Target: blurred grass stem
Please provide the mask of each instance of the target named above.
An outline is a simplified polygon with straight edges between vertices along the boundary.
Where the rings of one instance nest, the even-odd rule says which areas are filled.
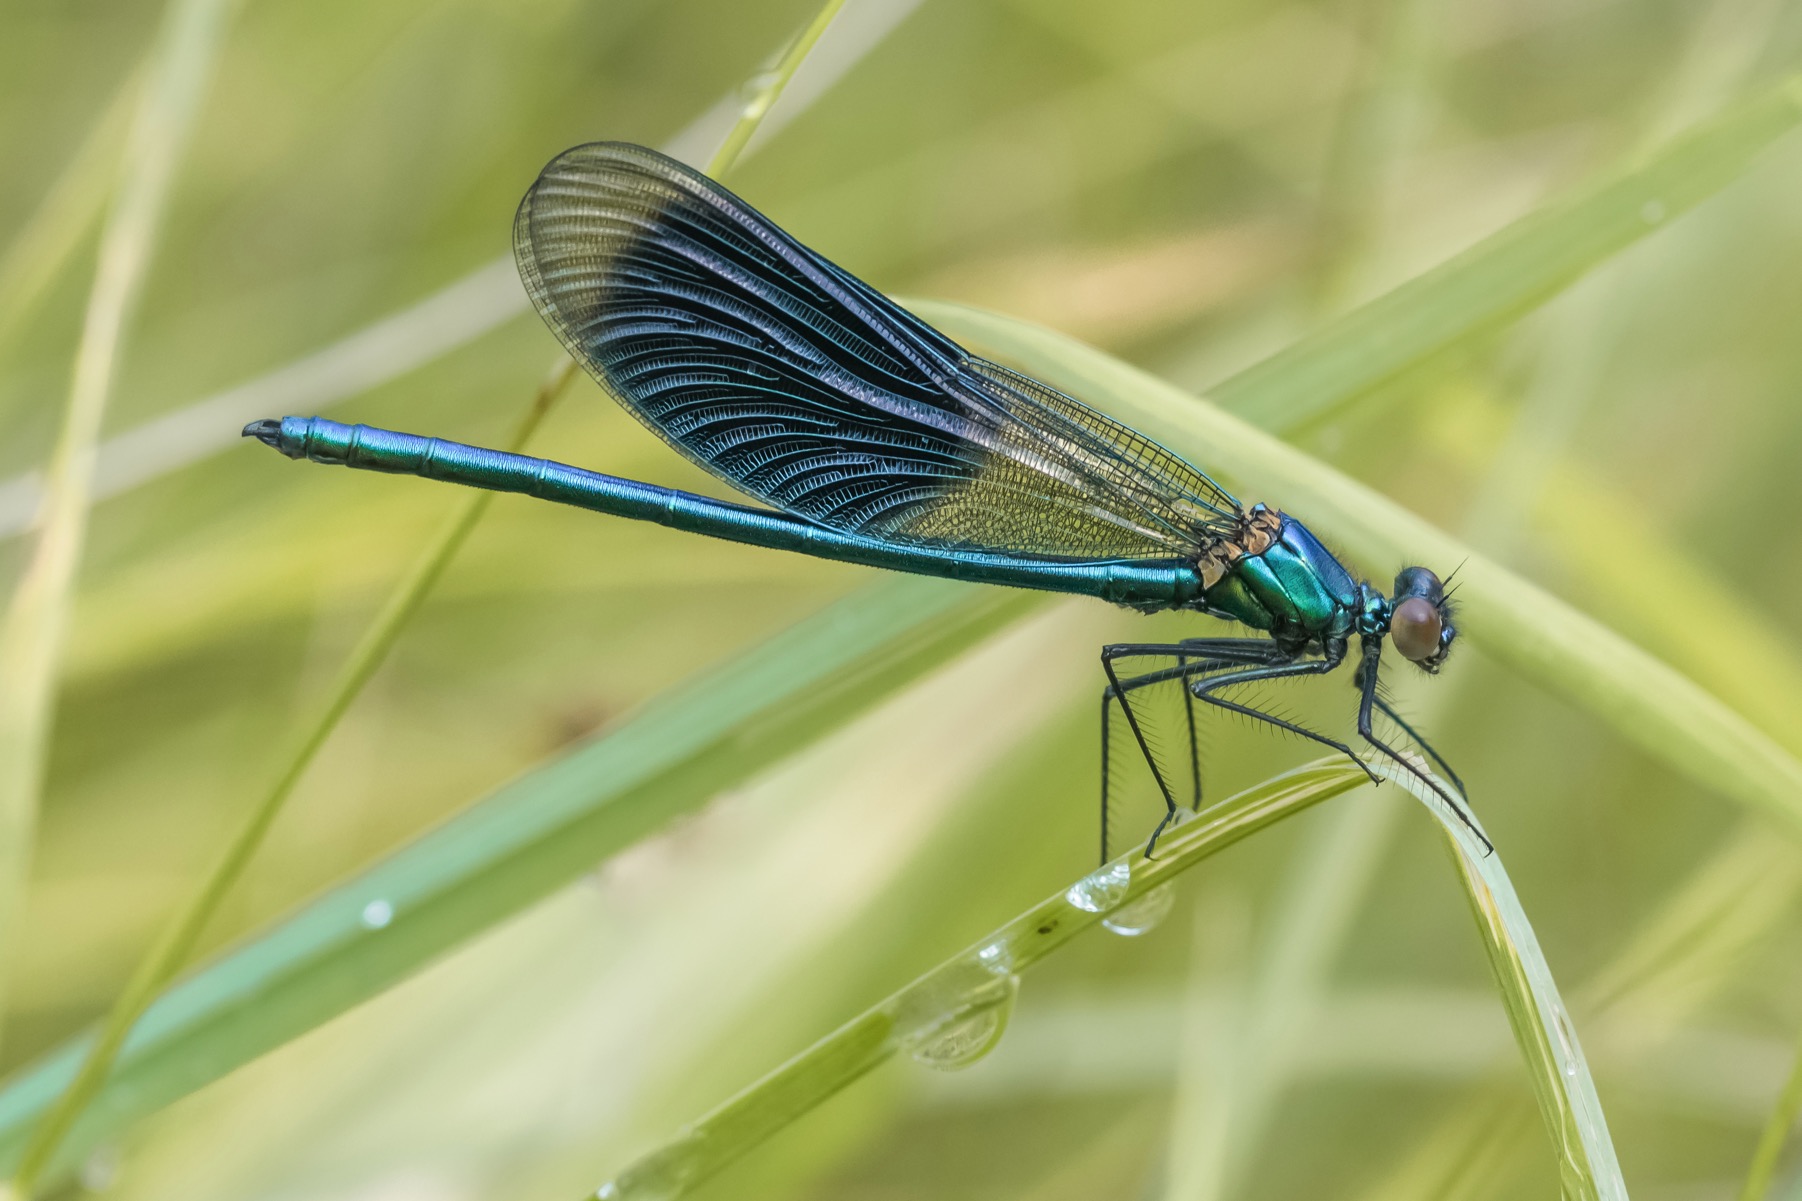
[[[407,621],[414,615],[492,503],[495,494],[478,492],[465,497],[443,530],[397,586],[348,657],[324,705],[294,745],[276,779],[222,853],[202,885],[152,944],[108,1013],[74,1080],[34,1131],[23,1152],[13,1185],[21,1199],[28,1196],[72,1125],[104,1081],[133,1025],[170,979],[185,965],[201,934],[250,861],[315,756],[385,658]],[[565,357],[545,379],[506,447],[514,452],[522,449],[574,375],[574,362]]]
[[[171,0],[143,89],[135,93],[137,105],[102,239],[75,360],[71,390],[48,468],[35,545],[0,625],[0,1004],[4,1004],[6,975],[17,959],[21,918],[54,715],[57,673],[85,532],[96,442],[117,370],[122,342],[131,323],[166,204],[168,190],[210,76],[230,0]],[[96,160],[107,143],[104,118],[91,150],[81,153],[67,187],[78,191],[103,173]],[[71,244],[79,231],[63,230]]]
[[[1284,428],[1317,417],[1513,316],[1645,233],[1642,206],[1657,197],[1672,215],[1740,175],[1764,147],[1796,123],[1802,91],[1792,82],[1730,111],[1637,171],[1573,201],[1553,205],[1243,373],[1218,389],[1267,427]],[[1666,759],[1739,797],[1796,818],[1802,769],[1758,741],[1681,677],[1507,572],[1473,563],[1471,594],[1475,629],[1530,678],[1539,679]],[[1185,454],[1204,448],[1241,468],[1245,480],[1301,511],[1339,519],[1332,533],[1364,560],[1393,563],[1402,553],[1456,562],[1464,549],[1436,529],[1307,457],[1181,391],[1047,331],[957,306],[917,305],[923,314],[1113,411]],[[482,892],[410,942],[389,933],[380,949],[353,963],[358,983],[334,975],[354,953],[311,959],[317,948],[295,948],[300,925],[312,931],[336,921],[336,893],[266,936],[275,965],[250,963],[262,939],[211,972],[195,1027],[147,1034],[145,1077],[117,1098],[120,1113],[137,1113],[196,1087],[192,1078],[174,1079],[154,1055],[222,1036],[238,1011],[226,992],[250,970],[280,971],[301,1023],[316,1023],[419,966],[422,958],[487,927],[551,885],[544,873],[582,870],[565,861],[543,862],[530,890],[500,875],[487,882],[451,845],[427,839],[371,870],[405,867],[410,887],[437,898],[462,887]],[[640,836],[668,814],[731,781],[734,764],[768,762],[754,754],[716,764],[709,746],[672,749],[713,770],[621,816],[596,811],[608,798],[591,784],[580,798],[558,799],[582,821],[615,822],[608,836]],[[945,597],[933,625],[953,628],[1012,605],[1004,620],[1030,606],[1026,598],[951,594],[921,581],[890,581],[871,591],[864,608],[920,594]],[[913,628],[898,624],[892,640],[858,650],[897,666],[868,686],[873,693],[911,678]],[[721,696],[714,688],[703,716],[720,728],[738,719],[768,723],[767,694]],[[821,665],[825,642],[771,644],[761,667],[797,675]],[[253,1035],[221,1053],[233,1064],[299,1032],[272,1015]],[[23,1095],[67,1078],[68,1061],[56,1060],[30,1073],[15,1095],[25,1115],[42,1103]],[[532,776],[567,789],[566,761],[553,761]],[[480,835],[480,821],[456,834]],[[109,1114],[95,1129],[123,1120]]]
[[[204,930],[257,851],[277,816],[338,724],[492,504],[496,494],[479,490],[466,496],[444,528],[398,584],[350,654],[320,711],[295,743],[275,781],[233,837],[199,889],[153,943],[109,1011],[77,1074],[26,1142],[12,1186],[18,1198],[28,1198],[73,1125],[104,1082],[135,1022],[188,960]],[[760,77],[741,114],[708,166],[716,177],[731,166],[844,0],[829,0],[811,24],[789,48],[774,71]],[[567,356],[559,356],[504,448],[512,453],[522,451],[574,377],[578,364]],[[85,432],[85,468],[91,472],[93,438],[99,417],[97,408]],[[221,0],[190,0],[190,7],[206,3],[217,7]]]
[[[1181,1056],[1167,1150],[1166,1197],[1174,1201],[1206,1201],[1237,1195],[1297,1065],[1289,1033],[1311,1022],[1335,960],[1397,829],[1401,807],[1378,793],[1340,805],[1322,818],[1288,865],[1274,928],[1244,970],[1224,979],[1208,969],[1207,950],[1198,943],[1188,985],[1192,1008],[1205,987],[1222,987],[1230,994],[1223,1020],[1186,1031],[1185,1042],[1198,1045]],[[1333,316],[1351,304],[1375,257],[1403,160],[1417,140],[1424,105],[1423,76],[1430,60],[1437,7],[1433,0],[1364,0],[1363,43],[1329,145],[1314,225],[1314,247],[1303,282],[1305,311],[1310,320]]]
[[[1423,82],[1438,9],[1434,0],[1364,0],[1363,42],[1345,103],[1341,107],[1329,148],[1313,234],[1315,244],[1305,283],[1307,312],[1314,317],[1334,315],[1352,303],[1373,259],[1405,156],[1413,147],[1424,118]]]
[[[4,338],[27,313],[106,208],[108,195],[118,177],[121,144],[126,137],[134,107],[143,90],[144,66],[132,72],[94,122],[78,150],[0,259],[0,340]]]
[[[787,49],[771,72],[755,79],[739,117],[709,161],[706,173],[717,179],[722,178],[732,167],[801,64],[843,6],[844,0],[826,0],[811,22]]]
[[[976,1046],[969,1059],[935,1061],[932,1048],[994,1013],[1000,1022],[986,1026],[991,1040],[998,1040],[1021,973],[1077,936],[1214,854],[1275,823],[1368,781],[1362,770],[1341,758],[1317,761],[1272,778],[1210,808],[1164,835],[1155,860],[1135,849],[1043,901],[848,1022],[692,1124],[670,1142],[639,1159],[590,1195],[597,1201],[674,1201],[903,1049],[938,1066],[963,1066],[993,1045],[993,1041]]]
[[[1799,1051],[1785,1085],[1763,1128],[1753,1156],[1746,1180],[1738,1196],[1739,1201],[1762,1201],[1767,1195],[1782,1152],[1802,1110],[1802,1051]]]

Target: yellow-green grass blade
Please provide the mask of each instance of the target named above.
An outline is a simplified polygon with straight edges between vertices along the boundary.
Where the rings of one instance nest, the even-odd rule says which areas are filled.
[[[1224,474],[1251,499],[1268,498],[1307,521],[1369,571],[1420,562],[1446,575],[1457,569],[1463,629],[1491,656],[1612,727],[1625,739],[1708,789],[1776,817],[1791,830],[1802,834],[1802,764],[1727,705],[1666,664],[1539,587],[1473,551],[1420,517],[1306,454],[1208,402],[1089,347],[1027,322],[950,304],[916,305],[922,315],[964,340],[1090,401],[1196,462],[1222,465]]]
[[[801,64],[843,6],[844,0],[826,0],[814,17],[783,54],[774,69],[758,80],[735,122],[708,163],[707,173],[717,179],[723,177],[733,166]]]
[[[1562,1194],[1566,1201],[1626,1201],[1627,1193],[1593,1081],[1558,989],[1505,869],[1499,848],[1493,853],[1423,780],[1389,762],[1378,764],[1378,771],[1420,801],[1442,824],[1453,851],[1500,992],[1557,1157]]]
[[[141,286],[161,224],[169,188],[208,82],[229,6],[228,0],[174,0],[168,10],[137,105],[101,243],[61,428],[48,467],[36,542],[0,623],[0,1004],[5,996],[4,975],[16,954],[20,913],[33,845],[55,702],[58,664],[85,533],[95,445],[116,372],[121,342],[132,323]]]
[[[1739,1196],[1739,1201],[1762,1201],[1767,1196],[1783,1150],[1802,1110],[1802,1057],[1798,1057],[1763,1129]]]
[[[1629,498],[1568,459],[1551,465],[1530,512],[1540,544],[1557,552],[1561,568],[1583,593],[1605,601],[1612,621],[1621,631],[1659,649],[1660,655],[1753,720],[1794,754],[1802,754],[1802,657],[1788,628],[1701,564]],[[1468,470],[1475,470],[1503,436],[1503,407],[1475,383],[1459,382],[1432,407],[1431,450]],[[1687,598],[1683,606],[1666,603],[1670,595]],[[1708,622],[1695,622],[1694,613],[1710,614]]]
[[[118,171],[119,152],[133,107],[142,87],[143,69],[132,72],[97,118],[68,164],[0,257],[0,341],[4,339],[28,313],[102,213]]]
[[[354,988],[324,969],[309,985],[307,963],[294,942],[277,937],[296,924],[323,920],[344,890],[325,899],[238,955],[224,960],[177,993],[184,1003],[169,1010],[176,996],[155,1007],[126,1050],[127,1072],[140,1065],[145,1088],[109,1088],[78,1141],[115,1128],[123,1121],[185,1091],[324,1019],[410,972],[431,955],[496,922],[542,893],[535,888],[524,894],[505,889],[484,890],[479,880],[512,878],[485,857],[469,860],[448,852],[462,826],[454,822],[432,837],[446,836],[448,841],[421,843],[403,853],[415,878],[432,870],[428,865],[439,855],[437,885],[445,896],[454,895],[459,881],[470,890],[455,909],[459,930],[439,929],[440,941],[428,943],[389,938],[374,956],[382,965]],[[1324,383],[1314,394],[1329,409],[1512,314],[1513,293],[1497,293],[1492,309],[1461,307],[1467,324],[1447,326],[1428,319],[1442,301],[1483,291],[1468,287],[1470,278],[1494,271],[1493,256],[1516,253],[1506,244],[1462,257],[1455,269],[1435,273],[1433,287],[1410,291],[1407,306],[1388,306],[1395,337],[1371,334],[1359,354],[1343,357],[1344,376]],[[997,600],[918,581],[894,581],[860,601],[911,618],[915,609],[932,614],[936,629],[951,631],[996,627],[1009,618],[990,611]],[[886,658],[895,669],[890,686],[897,686],[929,664],[912,644],[924,627],[911,619],[893,621],[885,639],[873,634],[869,643],[846,659],[835,659],[836,639],[815,634],[778,644],[813,661],[793,667],[829,680],[852,659]],[[68,1075],[77,1047],[64,1049],[0,1096],[0,1141],[0,1148],[16,1146],[17,1130]],[[273,1008],[267,1021],[245,1019],[228,1031],[208,1027],[225,1011],[223,998],[238,996],[245,985],[245,972],[280,974],[292,992],[287,1009]],[[1290,370],[1312,378],[1317,374],[1318,340],[1298,351],[1280,353],[1237,391],[1241,405],[1257,409],[1259,396],[1268,394],[1274,407],[1295,390]],[[816,719],[813,726],[796,734],[784,711],[746,699],[753,709],[737,716],[754,725],[767,720],[790,732],[795,747],[846,716],[840,712]],[[705,789],[729,782],[730,776],[688,774],[689,789],[673,789],[662,797],[665,818],[703,801]],[[211,1053],[188,1062],[206,1065],[179,1078],[169,1070],[181,1060],[176,1041],[187,1037],[229,1041],[229,1054],[215,1041]],[[1726,121],[1710,128],[1697,143],[1726,158],[1726,144],[1742,145],[1746,131],[1743,122]],[[1604,243],[1584,239],[1562,225],[1585,221],[1587,209],[1561,210],[1550,242],[1607,248]],[[603,813],[616,795],[612,781],[592,786],[592,815]],[[1538,262],[1554,288],[1570,259],[1552,256]],[[344,887],[352,892],[381,880],[398,856]],[[546,892],[581,870],[572,863],[538,882]],[[847,610],[841,608],[809,624],[808,630],[829,629]],[[568,782],[572,769],[565,760],[540,770]],[[1024,613],[1032,598],[1012,597],[1005,606]],[[607,846],[589,847],[587,863],[607,852]],[[1783,131],[1774,120],[1762,128],[1770,138]],[[495,805],[476,811],[492,822]],[[930,605],[915,605],[912,598],[934,596]],[[163,1074],[141,1065],[160,1060]],[[166,1015],[184,1014],[178,1029]],[[1751,155],[1743,152],[1736,160],[1743,167]],[[619,749],[630,754],[631,737]],[[1173,438],[1179,449],[1196,452]],[[671,779],[682,776],[671,766]]]
[[[13,1189],[27,1198],[74,1123],[103,1085],[134,1023],[191,956],[200,937],[241,875],[322,747],[491,506],[495,493],[475,492],[463,498],[445,526],[396,587],[343,664],[338,681],[285,758],[269,790],[258,800],[199,888],[148,949],[102,1023],[73,1078],[30,1135],[14,1172]],[[844,1],[827,0],[815,18],[784,53],[777,68],[761,80],[752,97],[710,161],[709,171],[717,176],[729,169]],[[514,454],[522,451],[572,379],[576,364],[560,355],[528,406],[506,448]]]
[[[173,988],[150,1007],[124,1044],[115,1069],[56,1157],[63,1165],[118,1128],[379,992],[438,955],[556,890],[607,857],[706,802],[716,792],[769,766],[1018,617],[1042,598],[1032,594],[907,578],[848,599],[730,664],[658,700],[618,728],[523,777]],[[0,1164],[14,1162],[28,1128],[71,1080],[90,1039],[69,1044],[0,1093]]]
[[[1280,356],[1250,367],[1209,390],[1220,405],[1267,429],[1294,429],[1325,416],[1363,388],[1375,387],[1450,348],[1519,317],[1586,272],[1741,176],[1758,153],[1802,119],[1802,80],[1792,78],[1780,87],[1730,109],[1671,143],[1639,167],[1585,192],[1533,212],[1458,255],[1295,343]],[[1360,388],[1348,393],[1347,381],[1360,381]]]
[[[1366,782],[1362,769],[1338,758],[1319,761],[1273,778],[1208,809],[1161,839],[1155,860],[1135,849],[1045,900],[857,1016],[687,1128],[678,1138],[640,1159],[592,1194],[599,1201],[673,1201],[860,1077],[902,1051],[949,1067],[972,1061],[1000,1037],[1018,985],[1018,974],[1093,926],[1129,907],[1207,858],[1266,827]]]
[[[462,499],[440,532],[402,578],[348,656],[323,704],[290,747],[271,785],[251,809],[201,884],[150,945],[107,1013],[69,1084],[30,1134],[15,1170],[13,1187],[20,1196],[28,1196],[68,1132],[106,1080],[135,1021],[187,962],[205,929],[247,867],[312,762],[474,529],[493,502],[494,494],[481,491]],[[510,439],[509,450],[521,451],[573,376],[574,363],[566,358],[554,366]]]
[[[1161,841],[1158,858],[1148,860],[1136,849],[1034,907],[869,1009],[689,1126],[675,1139],[635,1162],[592,1194],[597,1201],[673,1201],[900,1051],[956,1066],[980,1055],[1001,1038],[1021,972],[1086,929],[1123,911],[1213,853],[1284,818],[1363,783],[1362,772],[1341,760],[1322,760],[1254,787],[1208,810]],[[1382,773],[1414,795],[1445,825],[1510,1019],[1559,1159],[1566,1197],[1578,1201],[1623,1201],[1627,1195],[1589,1072],[1546,962],[1500,860],[1417,778],[1392,766]]]
[[[1610,1049],[1610,1059],[1623,1060],[1659,1046],[1712,996],[1731,986],[1753,951],[1790,917],[1802,888],[1802,868],[1792,846],[1771,839],[1760,823],[1747,821],[1701,864],[1623,942],[1619,951],[1575,991],[1575,1007],[1593,1041]],[[1491,1195],[1496,1176],[1480,1166],[1508,1161],[1530,1126],[1528,1111],[1501,1076],[1499,1062],[1497,1076],[1454,1108],[1398,1166],[1360,1195],[1374,1201],[1422,1201]]]

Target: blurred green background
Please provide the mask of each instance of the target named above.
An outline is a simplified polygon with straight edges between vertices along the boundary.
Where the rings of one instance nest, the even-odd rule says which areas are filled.
[[[1028,0],[853,0],[730,185],[806,242],[888,292],[977,303],[1043,321],[1197,391],[1794,69],[1802,58],[1802,7],[1773,0],[1326,0],[1316,3]],[[1092,865],[1098,644],[1196,627],[1059,601],[384,994],[103,1143],[66,1189],[137,1198],[417,1201],[575,1197],[814,1038]],[[891,1063],[707,1187],[718,1198],[1547,1197],[1557,1177],[1460,891],[1431,825],[1393,796],[1363,792],[1258,836],[1182,882],[1175,916],[1141,940],[1091,935],[1029,977],[1002,1047],[963,1074]],[[601,137],[664,145],[738,89],[814,12],[811,0],[436,0],[278,5],[242,0],[179,173],[106,423],[121,434],[350,337],[507,253],[512,207],[551,154]],[[1789,140],[1738,182],[1515,326],[1305,432],[1302,445],[1661,652],[1653,609],[1758,639],[1755,662],[1688,669],[1792,751],[1802,751],[1802,563],[1801,144]],[[432,484],[297,467],[215,432],[205,454],[97,506],[85,556],[0,1067],[21,1069],[93,1021],[276,768],[276,751],[456,498]],[[1396,684],[1466,780],[1565,988],[1635,1197],[1684,1201],[1733,1197],[1802,1025],[1802,849],[1462,645],[1443,680]],[[207,940],[232,944],[522,772],[874,580],[871,573],[502,498],[330,743]],[[161,5],[10,0],[0,7],[0,247],[13,245],[148,51]],[[555,341],[523,310],[434,357],[398,338],[370,353],[430,360],[330,403],[329,415],[495,445],[554,359]],[[93,232],[0,342],[0,481],[37,468],[54,437],[92,274]],[[722,494],[581,378],[533,449],[622,476]],[[1207,738],[1215,796],[1310,753],[1255,729],[1215,721]],[[1296,711],[1342,730],[1352,697],[1343,678],[1283,698]],[[0,587],[15,579],[30,543],[0,541]],[[1547,495],[1586,536],[1544,537]],[[1723,611],[1684,586],[1695,575],[1737,599]]]

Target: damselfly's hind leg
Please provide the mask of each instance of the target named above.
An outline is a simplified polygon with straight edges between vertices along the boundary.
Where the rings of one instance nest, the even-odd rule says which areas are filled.
[[[1100,807],[1101,859],[1104,864],[1111,857],[1110,816],[1112,705],[1118,703],[1141,754],[1152,773],[1166,810],[1147,846],[1147,855],[1178,812],[1177,796],[1145,734],[1140,715],[1129,694],[1155,684],[1177,682],[1183,685],[1185,730],[1188,741],[1192,781],[1189,800],[1192,808],[1199,809],[1202,792],[1199,741],[1193,702],[1186,685],[1190,678],[1211,669],[1216,670],[1237,659],[1224,659],[1189,644],[1117,644],[1103,647],[1101,659],[1110,684],[1103,691],[1101,707],[1101,772]],[[1174,660],[1174,664],[1122,677],[1115,664],[1136,659]],[[1259,640],[1229,640],[1267,647]]]
[[[1250,717],[1303,737],[1344,754],[1375,780],[1379,778],[1350,746],[1299,724],[1244,703],[1217,694],[1219,690],[1241,685],[1324,674],[1336,668],[1341,660],[1337,658],[1321,658],[1254,666],[1210,676],[1191,685],[1190,690],[1196,698],[1218,707]]]
[[[1147,858],[1157,837],[1174,817],[1177,807],[1173,792],[1156,755],[1152,751],[1128,694],[1133,689],[1172,679],[1181,679],[1184,668],[1178,667],[1174,675],[1168,671],[1147,673],[1122,680],[1115,667],[1117,660],[1173,654],[1173,648],[1166,645],[1131,644],[1105,646],[1100,657],[1109,682],[1102,695],[1101,712],[1100,859],[1104,865],[1111,857],[1110,835],[1111,705],[1117,702],[1143,758],[1150,770],[1166,809],[1147,848]]]

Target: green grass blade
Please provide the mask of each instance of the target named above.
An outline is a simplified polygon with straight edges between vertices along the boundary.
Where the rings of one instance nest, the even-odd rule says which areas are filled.
[[[399,583],[352,650],[324,704],[297,739],[271,787],[255,805],[193,897],[180,910],[147,951],[107,1015],[69,1085],[33,1131],[22,1152],[12,1181],[16,1194],[27,1198],[77,1119],[103,1086],[131,1029],[158,994],[187,962],[202,933],[244,871],[315,757],[492,504],[496,494],[478,491],[465,496],[448,522]],[[728,170],[844,1],[828,0],[816,18],[785,53],[777,69],[761,83],[710,163],[714,175]],[[574,376],[576,363],[560,355],[505,447],[514,454],[522,451]]]
[[[1219,805],[1167,836],[1155,861],[1130,852],[1064,892],[1048,899],[844,1025],[689,1127],[678,1138],[642,1158],[592,1194],[597,1201],[674,1200],[901,1050],[931,1059],[931,1048],[949,1039],[956,1054],[979,1054],[1000,1037],[1019,973],[1096,922],[1130,905],[1207,856],[1273,822],[1362,783],[1361,772],[1340,760],[1324,760],[1267,782]],[[1576,1201],[1624,1201],[1627,1195],[1590,1074],[1546,962],[1501,862],[1417,778],[1393,768],[1383,773],[1417,798],[1442,822],[1451,840],[1497,982],[1557,1153],[1566,1197]]]
[[[658,700],[604,736],[521,778],[175,987],[152,1005],[124,1043],[117,1066],[56,1157],[65,1164],[101,1137],[381,991],[434,957],[556,890],[600,861],[708,801],[718,790],[767,767],[1011,622],[1043,599],[1034,594],[908,578],[845,600],[751,653]],[[92,1041],[85,1037],[29,1071],[0,1095],[0,1164],[15,1160],[27,1129],[69,1082]],[[367,917],[376,901],[384,920]]]
[[[126,1072],[140,1072],[133,1087],[109,1085],[75,1141],[82,1142],[184,1092],[362,999],[411,971],[431,955],[493,924],[581,870],[570,860],[554,871],[542,859],[534,865],[546,873],[524,892],[508,888],[483,889],[479,881],[507,878],[508,855],[467,857],[458,849],[464,826],[455,822],[304,911],[264,938],[205,973],[150,1011],[139,1038],[126,1043]],[[1485,294],[1470,281],[1494,269],[1490,259],[1473,253],[1432,274],[1432,286],[1412,291],[1408,309],[1389,302],[1390,319],[1409,328],[1371,331],[1366,307],[1299,348],[1280,354],[1235,386],[1239,404],[1257,409],[1267,397],[1279,426],[1286,406],[1292,421],[1300,411],[1284,399],[1318,386],[1317,398],[1323,407],[1336,406],[1467,336],[1512,316],[1519,290],[1496,292],[1489,307],[1450,301]],[[774,644],[811,662],[787,665],[788,672],[819,672],[822,681],[849,663],[885,660],[895,667],[888,685],[897,686],[931,664],[910,641],[928,632],[991,629],[1031,607],[1031,598],[1010,597],[1005,602],[920,581],[894,581],[857,603],[903,616],[843,659],[829,648],[840,645],[829,628],[850,610],[836,610],[806,627],[817,632],[807,640]],[[365,970],[355,987],[347,987],[330,955],[315,960],[283,932],[321,922],[354,943],[360,936],[337,899],[346,891],[380,895],[384,873],[405,858],[415,889],[429,876],[433,893],[449,898],[465,888],[460,905],[445,904],[432,940],[384,939],[379,950],[364,949],[381,967]],[[69,1046],[0,1095],[0,1155],[16,1154],[18,1131],[68,1077],[82,1045]],[[228,1027],[231,990],[243,987],[246,972],[279,976],[292,1006],[269,1020]],[[1746,163],[1747,120],[1724,120],[1688,142],[1690,158],[1716,164],[1710,177],[1718,186],[1730,173],[1719,162]],[[692,746],[698,769],[688,775],[669,765],[669,779],[687,781],[660,795],[661,820],[638,815],[642,831],[704,800],[705,790],[735,778],[698,770],[711,752],[705,742]],[[835,720],[798,721],[790,711],[769,708],[758,694],[739,697],[745,710],[731,717],[753,725],[769,721],[796,740],[779,744],[791,749],[836,724]],[[554,777],[568,788],[573,760],[551,764],[468,816],[470,821],[496,821],[496,807],[528,803],[536,788]],[[1600,256],[1612,245],[1563,227],[1583,222],[1587,209],[1562,207],[1539,233],[1553,244],[1581,243]],[[1348,330],[1369,341],[1360,354],[1345,359],[1345,377],[1321,382],[1318,371],[1320,347],[1358,341]],[[1396,524],[1371,527],[1403,540],[1425,529],[1424,551],[1443,544],[1443,537],[1395,509]],[[599,821],[620,795],[613,781],[588,787],[587,817]],[[1170,405],[1164,418],[1145,422],[1152,432],[1164,434],[1170,415],[1194,415],[1190,399],[1162,385]],[[1463,317],[1464,325],[1416,321],[1442,298]],[[725,718],[707,697],[693,697],[703,728],[716,728]],[[933,615],[937,627],[922,628],[909,608],[919,596],[933,598],[919,609]],[[208,1047],[208,1053],[189,1061],[205,1068],[178,1067],[182,1045]],[[1769,138],[1781,132],[1780,122],[1760,108],[1764,120],[1751,123]],[[614,840],[591,847],[586,863],[625,843]],[[1195,451],[1194,441],[1179,431],[1169,439],[1180,449]],[[630,757],[636,736],[627,736],[614,749]],[[741,761],[745,771],[772,760],[752,755]],[[1554,272],[1538,278],[1546,288],[1567,277]],[[1105,406],[1110,398],[1105,389],[1091,394]],[[1568,264],[1571,259],[1554,257],[1539,266]]]
[[[1441,823],[1453,850],[1517,1043],[1528,1066],[1530,1079],[1557,1156],[1562,1193],[1566,1201],[1626,1201],[1627,1192],[1589,1069],[1548,965],[1504,867],[1501,850],[1490,853],[1473,831],[1453,814],[1424,782],[1393,764],[1382,763],[1377,770],[1420,801]]]
[[[810,23],[787,49],[773,70],[758,79],[738,118],[707,165],[707,174],[719,180],[730,170],[798,69],[843,6],[844,0],[826,0]]]
[[[492,503],[493,493],[477,492],[463,498],[442,531],[400,581],[351,652],[319,711],[301,732],[270,787],[252,809],[197,890],[152,943],[107,1014],[70,1083],[33,1131],[22,1152],[13,1182],[18,1195],[27,1196],[84,1109],[103,1086],[134,1023],[187,962],[204,930],[244,871],[317,754]],[[574,363],[566,358],[554,367],[510,440],[508,449],[521,450],[574,375]]]
[[[1537,586],[1473,551],[1431,524],[1306,454],[1205,401],[1089,347],[1029,323],[952,304],[916,305],[922,315],[956,335],[1098,405],[1196,462],[1230,465],[1226,475],[1252,498],[1277,498],[1370,571],[1416,562],[1459,573],[1463,626],[1484,650],[1522,675],[1610,725],[1628,741],[1708,789],[1777,817],[1791,829],[1802,833],[1802,765],[1744,718],[1677,671]]]
[[[1556,550],[1563,570],[1589,595],[1606,599],[1606,609],[1616,627],[1646,645],[1659,647],[1660,655],[1760,725],[1794,754],[1802,754],[1802,659],[1788,625],[1750,603],[1743,590],[1734,588],[1673,540],[1644,509],[1568,458],[1550,465],[1531,514],[1540,545]],[[1504,438],[1502,406],[1479,391],[1462,387],[1435,410],[1432,450],[1473,471]],[[1683,606],[1664,603],[1669,595],[1687,598]],[[1713,615],[1705,624],[1691,619],[1696,611]],[[1594,538],[1596,528],[1610,531],[1606,539]]]
[[[1802,1109],[1802,1055],[1799,1055],[1762,1131],[1749,1168],[1747,1178],[1739,1194],[1739,1201],[1762,1201],[1768,1194],[1783,1149]]]
[[[1732,108],[1665,147],[1639,167],[1585,193],[1537,211],[1286,349],[1283,353],[1239,373],[1208,390],[1215,402],[1266,429],[1292,430],[1323,417],[1359,393],[1415,368],[1439,353],[1519,317],[1588,271],[1742,176],[1757,155],[1802,120],[1802,80],[1793,79],[1770,92]]]
[[[679,1138],[643,1157],[592,1194],[599,1201],[673,1201],[901,1050],[930,1062],[945,1047],[943,1066],[963,1066],[998,1041],[1022,971],[1074,938],[1215,853],[1280,820],[1365,783],[1362,770],[1335,757],[1278,776],[1206,810],[1161,839],[1156,860],[1133,850],[1027,911],[847,1023],[690,1126]]]
[[[1796,900],[1802,893],[1802,866],[1789,845],[1771,839],[1763,823],[1749,821],[1703,862],[1623,942],[1620,951],[1577,990],[1575,1005],[1592,1037],[1610,1049],[1612,1059],[1624,1062],[1664,1044],[1709,998],[1735,982],[1751,951],[1791,917]],[[1456,1107],[1397,1168],[1359,1195],[1374,1201],[1431,1201],[1475,1193],[1483,1173],[1468,1166],[1505,1161],[1528,1128],[1526,1107],[1515,1105],[1511,1090],[1493,1082]]]
[[[18,231],[0,262],[0,340],[4,338],[28,312],[103,212],[118,171],[120,150],[135,102],[142,90],[144,69],[133,70],[93,124],[83,142],[39,205]]]
[[[0,1004],[5,996],[4,974],[17,954],[20,913],[33,844],[55,702],[57,669],[84,538],[95,443],[115,376],[121,342],[131,324],[173,176],[209,78],[228,7],[226,0],[176,0],[169,8],[138,104],[101,244],[62,425],[46,474],[46,488],[36,543],[0,626]]]

